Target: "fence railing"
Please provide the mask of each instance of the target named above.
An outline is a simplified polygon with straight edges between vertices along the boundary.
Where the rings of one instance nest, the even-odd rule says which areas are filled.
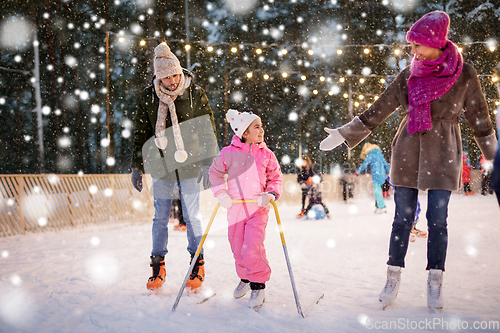
[[[130,180],[130,175],[58,175],[43,174],[39,175],[0,175],[0,237],[22,234],[26,232],[39,232],[45,230],[58,230],[69,227],[74,227],[114,220],[134,220],[152,218],[154,211],[152,198],[148,192],[147,187],[140,193],[133,189]],[[146,177],[145,182],[150,182],[150,178]]]

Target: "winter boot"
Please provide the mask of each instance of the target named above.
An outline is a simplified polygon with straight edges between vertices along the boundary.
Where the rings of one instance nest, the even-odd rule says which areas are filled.
[[[250,282],[249,280],[241,279],[241,280],[238,285],[235,289],[233,295],[235,299],[238,299],[244,296],[250,289]]]
[[[162,286],[165,281],[166,275],[165,261],[163,256],[155,255],[157,256],[151,256],[151,261],[150,265],[152,268],[152,276],[148,280],[147,285],[147,289],[153,291],[158,289]]]
[[[430,309],[434,311],[442,309],[444,304],[444,301],[442,293],[443,271],[438,269],[430,269],[428,277],[427,286],[427,302]]]
[[[380,302],[385,306],[386,306],[393,302],[396,298],[400,287],[401,277],[401,267],[397,266],[390,266],[389,264],[387,271],[387,280],[384,288],[381,293],[379,297]]]
[[[250,282],[250,287],[252,291],[251,294],[250,299],[247,306],[256,310],[260,309],[265,301],[265,284],[263,283],[256,283]]]
[[[189,288],[191,293],[196,293],[201,289],[205,276],[204,262],[204,258],[202,254],[200,254],[194,266],[192,271],[186,284],[186,288]],[[191,259],[190,264],[192,263],[192,258],[193,260],[194,255],[191,255]]]
[[[297,215],[297,219],[298,217],[299,219],[303,217],[305,214],[305,209],[300,210],[302,211]]]

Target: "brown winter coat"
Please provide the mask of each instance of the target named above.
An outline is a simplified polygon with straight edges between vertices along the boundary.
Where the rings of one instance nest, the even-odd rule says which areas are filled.
[[[353,148],[362,141],[379,125],[397,109],[400,105],[406,116],[401,123],[392,143],[391,174],[391,183],[395,185],[423,190],[438,189],[454,191],[459,189],[461,184],[462,154],[462,145],[459,120],[463,109],[465,118],[470,126],[475,139],[486,159],[490,160],[494,158],[497,141],[489,115],[487,106],[476,71],[473,66],[464,63],[463,70],[459,78],[449,91],[441,97],[431,102],[432,129],[414,133],[410,135],[407,130],[408,114],[408,87],[407,82],[410,75],[410,67],[405,68],[374,103],[370,108],[339,129],[349,148]]]

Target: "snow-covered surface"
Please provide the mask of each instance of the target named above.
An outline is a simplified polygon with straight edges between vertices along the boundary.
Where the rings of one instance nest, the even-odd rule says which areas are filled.
[[[325,298],[313,308],[306,319],[300,318],[297,312],[274,214],[269,221],[266,244],[268,256],[273,272],[266,290],[266,303],[259,313],[247,308],[248,295],[239,301],[232,298],[232,292],[238,281],[226,235],[225,211],[218,213],[206,242],[206,293],[217,292],[216,296],[204,304],[196,304],[203,296],[183,296],[175,313],[171,309],[188,268],[189,260],[185,233],[171,230],[167,260],[167,282],[159,293],[150,295],[144,286],[150,274],[149,259],[151,241],[149,220],[133,224],[119,223],[78,229],[0,238],[0,332],[334,332],[355,332],[373,330],[391,325],[399,330],[421,328],[436,332],[467,325],[470,331],[476,323],[485,326],[500,322],[500,271],[498,255],[500,251],[500,210],[494,197],[477,195],[470,197],[453,194],[449,208],[449,240],[447,264],[444,282],[445,310],[438,314],[430,314],[426,305],[426,241],[422,238],[410,244],[400,292],[395,305],[383,311],[377,297],[385,282],[387,251],[394,207],[393,199],[387,200],[389,214],[375,215],[373,199],[358,199],[349,204],[337,201],[327,203],[332,215],[332,220],[297,220],[298,206],[279,206],[292,267],[302,307],[306,310],[313,299],[322,291]],[[425,229],[426,196],[421,195],[422,212],[420,228]],[[210,214],[205,214],[202,223],[207,224]]]

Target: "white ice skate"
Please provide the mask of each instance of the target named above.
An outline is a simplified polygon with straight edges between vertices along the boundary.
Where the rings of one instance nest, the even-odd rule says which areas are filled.
[[[427,286],[427,300],[428,306],[432,312],[436,312],[440,311],[444,305],[444,301],[442,291],[443,271],[438,269],[430,269],[428,277]]]
[[[389,264],[387,271],[387,280],[385,285],[379,297],[380,303],[381,301],[384,309],[396,299],[400,287],[401,277],[401,267],[397,266],[390,266]]]
[[[246,282],[240,281],[238,285],[235,289],[233,295],[235,299],[238,299],[244,296],[250,289],[250,282]]]
[[[262,307],[265,301],[265,289],[261,289],[257,290],[252,290],[249,302],[248,303],[248,307],[252,308],[257,311]]]

